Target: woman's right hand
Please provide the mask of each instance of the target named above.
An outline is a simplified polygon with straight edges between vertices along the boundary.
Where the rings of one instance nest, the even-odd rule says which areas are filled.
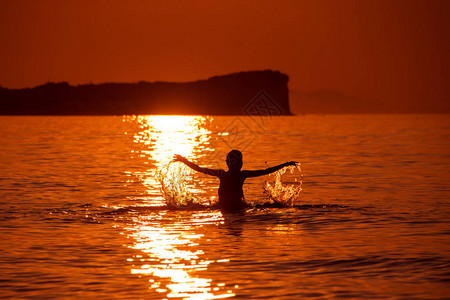
[[[178,154],[175,154],[173,157],[173,161],[176,161],[174,162],[178,161],[182,162],[186,162],[187,160],[186,158]]]

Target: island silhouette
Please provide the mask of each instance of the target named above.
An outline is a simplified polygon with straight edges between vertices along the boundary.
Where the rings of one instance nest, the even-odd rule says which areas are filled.
[[[135,114],[175,114],[244,115],[248,114],[263,115],[290,115],[288,83],[290,77],[278,71],[265,70],[263,71],[250,71],[212,77],[208,79],[182,83],[166,82],[152,82],[85,84],[74,86],[66,82],[54,83],[49,83],[31,88],[17,89],[0,88],[0,115],[112,115]]]

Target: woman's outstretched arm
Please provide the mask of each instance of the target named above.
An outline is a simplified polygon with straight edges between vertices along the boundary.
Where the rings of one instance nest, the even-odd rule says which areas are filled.
[[[194,170],[205,174],[219,177],[221,170],[210,169],[208,168],[203,168],[185,158],[186,157],[180,156],[182,155],[175,154],[173,158],[173,161],[177,161],[182,162],[192,169]]]
[[[299,162],[291,161],[279,165],[262,170],[247,170],[243,171],[245,177],[249,178],[250,177],[256,177],[269,174],[279,170],[287,166],[295,165]]]

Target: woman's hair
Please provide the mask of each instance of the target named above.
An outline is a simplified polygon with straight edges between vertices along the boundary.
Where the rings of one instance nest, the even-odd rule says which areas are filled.
[[[228,164],[229,169],[241,169],[243,164],[242,157],[243,159],[243,157],[242,153],[238,150],[231,150],[227,155],[226,160],[227,166]]]

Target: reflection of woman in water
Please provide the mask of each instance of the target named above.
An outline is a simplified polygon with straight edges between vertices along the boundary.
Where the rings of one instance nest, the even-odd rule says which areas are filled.
[[[219,196],[219,207],[228,210],[238,210],[243,208],[247,205],[244,200],[243,189],[243,185],[246,178],[266,175],[281,169],[286,166],[294,165],[298,162],[292,161],[262,170],[241,170],[243,164],[241,151],[233,150],[228,153],[226,160],[229,169],[228,171],[204,168],[201,167],[179,155],[174,155],[174,161],[178,161],[182,162],[192,169],[205,174],[215,176],[220,179],[220,184],[218,192]]]

